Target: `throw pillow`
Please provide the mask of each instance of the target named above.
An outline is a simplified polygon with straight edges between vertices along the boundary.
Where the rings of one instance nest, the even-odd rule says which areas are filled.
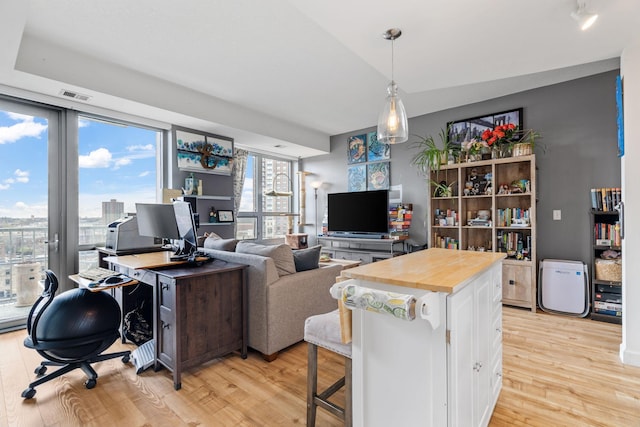
[[[216,239],[214,238],[208,237],[205,241],[203,245],[204,248],[225,251],[233,252],[236,250],[236,246],[238,242],[236,239],[224,239],[220,238]]]
[[[293,251],[293,254],[295,266],[297,272],[315,269],[319,267],[319,262],[320,254],[322,247],[321,245],[317,245],[309,248],[296,250]]]
[[[296,271],[293,255],[291,247],[285,244],[273,245],[263,245],[242,241],[238,241],[236,248],[236,252],[240,253],[253,254],[273,258],[279,276],[289,275],[295,273]]]
[[[215,233],[211,232],[205,232],[203,236],[198,236],[197,239],[197,246],[200,247],[204,247],[204,242],[205,244],[206,239],[210,238],[213,239],[221,239],[221,237]]]

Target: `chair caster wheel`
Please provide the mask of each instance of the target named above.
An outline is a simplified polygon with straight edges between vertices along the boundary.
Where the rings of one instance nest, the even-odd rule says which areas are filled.
[[[96,381],[95,379],[90,379],[85,382],[85,386],[87,389],[91,389],[95,387],[97,382]]]
[[[130,356],[128,355],[126,355],[122,357],[122,362],[126,364],[127,363],[130,361]]]
[[[43,376],[46,372],[48,367],[40,365],[42,366],[37,367],[34,372],[37,376]]]
[[[33,388],[27,388],[22,392],[21,397],[25,398],[26,399],[30,399],[34,397],[36,393],[36,390]]]

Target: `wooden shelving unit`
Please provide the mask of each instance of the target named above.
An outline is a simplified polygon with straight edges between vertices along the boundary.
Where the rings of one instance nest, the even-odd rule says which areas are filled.
[[[613,236],[607,236],[601,240],[609,240],[613,244],[601,244],[605,242],[598,242],[595,230],[597,224],[604,224],[615,225],[619,220],[619,213],[616,211],[603,211],[591,210],[591,232],[592,240],[591,263],[591,319],[613,323],[622,324],[621,310],[615,314],[601,311],[596,309],[597,302],[604,302],[611,305],[621,304],[622,292],[622,283],[619,277],[612,277],[610,272],[598,271],[596,264],[602,253],[608,250],[621,252],[621,246],[619,246]],[[614,297],[619,295],[619,299]],[[605,294],[609,294],[608,298]],[[612,302],[615,300],[620,302]],[[613,312],[616,310],[609,310]]]
[[[454,249],[507,252],[509,256],[503,263],[503,304],[536,310],[536,180],[535,155],[524,156],[446,165],[430,172],[431,183],[442,184],[451,189],[451,194],[440,191],[444,186],[430,188],[429,231],[430,246]],[[489,213],[489,219],[483,222],[483,213]]]

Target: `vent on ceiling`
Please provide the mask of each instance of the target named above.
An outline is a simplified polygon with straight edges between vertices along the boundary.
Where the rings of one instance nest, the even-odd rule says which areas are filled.
[[[90,101],[88,100],[92,97],[91,96],[82,94],[72,91],[64,89],[60,91],[60,95],[71,98],[81,101]]]

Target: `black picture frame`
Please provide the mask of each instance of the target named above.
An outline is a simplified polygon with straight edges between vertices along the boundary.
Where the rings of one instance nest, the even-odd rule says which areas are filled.
[[[234,222],[234,215],[232,210],[218,210],[217,212],[218,222],[223,223],[229,223]]]
[[[460,146],[462,142],[475,138],[479,140],[482,133],[487,129],[492,129],[496,126],[511,123],[517,124],[518,129],[523,129],[523,108],[521,108],[483,115],[455,121],[451,121],[447,123],[447,128],[449,135],[449,140],[451,144]]]

